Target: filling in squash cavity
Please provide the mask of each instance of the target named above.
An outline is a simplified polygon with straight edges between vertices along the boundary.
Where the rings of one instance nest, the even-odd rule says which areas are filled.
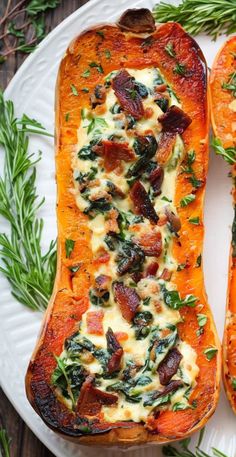
[[[82,118],[78,133],[78,150],[72,161],[75,200],[80,210],[88,216],[88,224],[91,231],[91,248],[95,257],[103,256],[104,262],[97,267],[94,286],[89,290],[89,308],[83,315],[78,332],[67,339],[52,377],[52,383],[59,399],[81,416],[89,416],[101,413],[105,421],[112,422],[127,420],[145,423],[150,415],[164,409],[175,411],[195,407],[188,398],[195,387],[199,369],[196,363],[197,354],[190,345],[179,338],[177,324],[181,321],[180,308],[184,306],[195,306],[198,300],[194,295],[182,296],[171,279],[178,266],[172,252],[173,239],[178,236],[181,225],[174,203],[176,178],[185,154],[184,146],[181,135],[191,122],[189,116],[184,113],[178,99],[157,68],[134,70],[128,68],[112,72],[104,78],[104,84],[97,85],[91,98],[92,108],[82,110]],[[194,151],[188,153],[188,163],[194,160]],[[189,202],[183,199],[182,206]]]

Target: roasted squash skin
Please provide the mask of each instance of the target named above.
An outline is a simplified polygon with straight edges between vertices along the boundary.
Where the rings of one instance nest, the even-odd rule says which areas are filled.
[[[231,76],[235,71],[236,35],[225,43],[216,56],[212,69],[210,81],[211,103],[211,118],[213,130],[216,137],[220,139],[224,148],[235,147],[236,143],[235,125],[236,117],[235,111],[229,109],[229,104],[235,99],[230,91],[223,88],[221,84],[227,83]],[[236,386],[232,385],[232,380],[236,378],[236,259],[232,244],[230,250],[229,258],[228,285],[226,311],[225,325],[223,343],[223,378],[226,393],[234,412],[236,413]],[[235,183],[232,192],[234,209],[236,205]],[[236,175],[236,165],[232,165],[232,176],[235,181]]]
[[[28,398],[33,407],[49,427],[68,438],[82,444],[111,445],[127,445],[160,443],[183,438],[202,427],[214,411],[218,400],[219,385],[220,348],[214,323],[205,292],[202,267],[196,267],[197,258],[202,251],[204,229],[202,220],[204,192],[208,162],[208,109],[206,79],[206,66],[197,44],[178,24],[169,23],[156,28],[155,32],[144,37],[121,31],[116,25],[104,25],[83,33],[70,44],[59,70],[56,93],[56,166],[57,188],[58,257],[56,281],[52,298],[45,316],[41,334],[29,365],[26,377],[26,389]],[[84,435],[76,424],[76,416],[57,400],[50,385],[51,376],[56,364],[55,355],[59,355],[66,338],[78,329],[78,324],[83,313],[88,307],[88,290],[94,280],[94,274],[98,260],[93,258],[90,248],[90,232],[87,225],[87,216],[81,213],[70,190],[73,186],[71,164],[71,155],[77,144],[77,131],[81,118],[81,108],[89,107],[89,94],[82,92],[84,86],[91,90],[102,81],[104,75],[99,73],[95,68],[90,68],[90,77],[85,79],[82,74],[88,67],[88,61],[101,63],[105,75],[114,70],[124,67],[140,69],[156,65],[172,85],[183,106],[183,110],[192,118],[192,123],[183,135],[187,150],[194,149],[197,155],[194,166],[196,177],[204,183],[197,191],[195,200],[190,206],[180,207],[180,199],[192,191],[192,187],[186,175],[179,173],[177,177],[175,202],[182,225],[180,236],[174,243],[174,255],[178,263],[188,263],[188,268],[175,273],[173,280],[179,290],[184,294],[193,294],[200,299],[201,309],[184,307],[181,312],[183,322],[178,325],[180,336],[194,348],[197,354],[197,363],[200,369],[196,387],[190,399],[197,400],[197,408],[180,411],[162,411],[156,419],[150,420],[147,427],[133,422],[112,423],[104,423],[102,417],[94,425],[92,434]],[[208,318],[204,333],[197,337],[197,312],[204,313]],[[75,239],[75,246],[70,258],[66,258],[65,239]],[[170,58],[165,49],[168,42],[175,42],[176,59]],[[208,361],[203,352],[210,347],[218,348],[217,355]],[[187,67],[187,76],[174,72],[177,60]],[[68,267],[78,262],[84,266],[72,277]],[[188,219],[195,216],[200,218],[199,226],[189,223]],[[70,90],[73,83],[80,95],[74,96]],[[107,60],[103,51],[110,49],[111,59]],[[66,113],[71,113],[67,121]]]

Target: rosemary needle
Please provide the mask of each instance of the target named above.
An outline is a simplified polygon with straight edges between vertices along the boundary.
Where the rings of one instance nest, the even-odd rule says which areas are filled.
[[[25,115],[18,119],[14,116],[14,104],[10,101],[5,101],[2,93],[0,90],[0,144],[3,148],[4,160],[3,174],[0,178],[0,214],[10,225],[10,235],[0,232],[0,255],[1,261],[0,270],[10,283],[13,296],[24,305],[35,310],[44,310],[47,306],[48,301],[51,294],[54,280],[56,254],[54,241],[51,242],[46,253],[42,252],[41,241],[43,226],[43,221],[37,217],[37,212],[44,202],[44,199],[39,200],[35,187],[36,173],[35,166],[40,159],[40,152],[36,155],[28,152],[29,137],[31,133],[49,136],[41,124]]]
[[[183,0],[180,4],[176,6],[162,1],[154,7],[153,14],[156,21],[162,23],[172,21],[180,23],[184,27],[186,31],[192,35],[196,35],[199,33],[204,32],[209,35],[215,40],[219,34],[226,33],[227,35],[236,31],[236,0]]]

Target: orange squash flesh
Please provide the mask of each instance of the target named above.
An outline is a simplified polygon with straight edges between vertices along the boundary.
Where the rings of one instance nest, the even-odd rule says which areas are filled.
[[[206,66],[197,44],[178,24],[169,23],[156,28],[147,46],[143,45],[145,37],[123,32],[115,25],[104,25],[85,32],[71,43],[61,63],[57,82],[56,103],[56,169],[58,198],[57,209],[58,231],[58,257],[57,272],[54,290],[44,321],[40,337],[31,360],[26,377],[26,388],[28,398],[34,408],[42,418],[52,429],[70,439],[82,444],[125,445],[160,443],[183,438],[202,427],[214,411],[217,403],[219,388],[220,348],[214,323],[205,292],[202,267],[196,267],[197,259],[202,251],[204,230],[203,225],[203,202],[208,160],[208,108],[206,82]],[[51,375],[56,366],[55,355],[60,355],[65,339],[77,330],[82,315],[88,308],[88,291],[93,283],[97,265],[102,259],[94,259],[90,247],[90,231],[87,224],[87,216],[81,213],[70,190],[74,186],[71,167],[71,155],[77,146],[77,132],[81,119],[81,109],[89,106],[89,94],[80,91],[86,86],[91,93],[96,84],[102,83],[104,75],[99,73],[95,68],[90,68],[91,76],[85,79],[82,74],[88,67],[88,61],[101,63],[105,75],[112,71],[123,67],[138,69],[156,66],[172,86],[182,104],[182,108],[192,119],[192,123],[182,136],[187,150],[194,149],[196,154],[194,169],[197,178],[203,181],[203,186],[197,190],[195,201],[186,207],[180,207],[180,199],[192,192],[192,186],[185,174],[178,173],[176,188],[175,202],[182,225],[179,238],[174,241],[174,255],[178,264],[187,263],[189,267],[174,274],[173,281],[182,295],[193,294],[198,297],[201,308],[184,307],[181,311],[182,323],[178,325],[180,337],[194,348],[197,354],[197,363],[200,369],[196,387],[191,396],[191,400],[197,400],[197,408],[174,412],[164,409],[156,419],[149,419],[149,429],[132,421],[112,424],[104,422],[101,416],[93,434],[82,436],[80,431],[76,428],[76,414],[71,412],[57,400],[51,386]],[[176,61],[166,53],[165,48],[168,42],[174,42],[177,59],[189,69],[189,77],[184,77],[174,72]],[[208,319],[203,333],[197,337],[197,313],[204,313]],[[75,245],[70,258],[66,258],[65,239],[75,239]],[[208,361],[203,352],[210,347],[218,348],[217,356]],[[68,267],[77,263],[83,264],[80,270],[72,277]],[[188,218],[200,217],[200,225],[189,224]],[[70,90],[73,83],[80,95],[74,96]],[[106,59],[104,51],[110,49],[111,60]],[[100,35],[97,31],[102,31],[105,38]],[[65,120],[68,112],[69,119]]]
[[[236,113],[229,106],[235,98],[232,92],[223,88],[222,84],[226,83],[230,80],[230,75],[236,71],[236,62],[235,58],[236,48],[236,35],[227,41],[220,50],[215,59],[212,69],[210,81],[212,124],[214,133],[216,137],[220,139],[224,148],[236,147]],[[225,326],[223,344],[223,377],[226,394],[235,413],[236,413],[236,385],[234,389],[232,382],[234,378],[236,381],[236,258],[233,254],[233,250],[231,245],[229,262],[228,285]],[[236,176],[236,165],[232,165],[232,172],[233,180]],[[232,192],[234,205],[236,205],[236,193],[234,187]]]

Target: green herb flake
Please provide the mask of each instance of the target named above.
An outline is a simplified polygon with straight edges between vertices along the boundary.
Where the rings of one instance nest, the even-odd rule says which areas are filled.
[[[234,391],[236,391],[236,378],[232,378],[231,383],[232,386]]]
[[[194,218],[190,218],[188,219],[189,223],[193,224],[194,225],[199,225],[200,223],[200,218],[198,217],[192,217]]]
[[[188,178],[188,180],[192,185],[195,189],[197,189],[201,187],[203,183],[202,181],[196,178],[194,174],[192,176]]]
[[[182,263],[178,265],[177,270],[177,271],[181,271],[185,269],[187,265],[186,263]]]
[[[81,268],[81,264],[79,264],[72,266],[68,267],[69,269],[72,273],[76,273]]]
[[[176,53],[174,49],[174,46],[172,42],[168,42],[166,46],[165,45],[165,50],[166,52],[170,57],[174,58],[176,57]]]
[[[82,90],[82,92],[87,93],[89,93],[89,89],[86,87],[85,86]]]
[[[71,87],[71,91],[73,95],[78,96],[78,92],[76,88],[72,83],[70,86]]]
[[[201,266],[202,258],[201,253],[197,258],[196,263],[196,267],[200,267]]]
[[[96,31],[97,36],[98,34],[103,40],[104,38],[104,32],[100,30]]]
[[[185,306],[193,307],[195,306],[198,299],[193,295],[188,295],[183,299],[180,298],[179,292],[174,290],[172,291],[164,290],[164,291],[163,295],[165,304],[170,308],[176,310],[178,310]]]
[[[70,113],[66,113],[65,116],[65,121],[68,122],[70,117]]]
[[[198,313],[197,315],[197,319],[199,327],[204,327],[206,325],[208,317],[207,319],[207,316],[204,314]]]
[[[109,49],[107,49],[104,51],[105,57],[109,60],[111,57],[111,53]]]
[[[229,75],[229,79],[228,79],[227,83],[223,83],[222,86],[223,89],[227,90],[232,92],[233,97],[236,97],[236,71]]]
[[[91,73],[89,69],[87,69],[80,75],[84,78],[89,78],[89,77]]]
[[[180,205],[181,207],[185,207],[191,203],[195,200],[196,196],[195,194],[191,194],[187,195],[180,200]]]
[[[186,74],[186,67],[185,65],[178,62],[175,66],[173,72],[181,76],[185,76]]]
[[[171,203],[172,201],[172,200],[165,196],[161,197],[161,200],[164,201]]]
[[[172,406],[172,410],[175,411],[177,411],[189,409],[192,407],[190,405],[186,403],[177,402]]]
[[[212,360],[216,355],[218,351],[218,349],[217,348],[209,347],[211,348],[207,348],[204,352],[205,355],[208,361]]]
[[[72,252],[74,248],[75,242],[75,241],[70,239],[66,239],[65,242],[66,258],[70,258]]]
[[[96,68],[99,73],[103,74],[104,72],[103,68],[102,68],[101,64],[99,64],[95,62],[91,62],[90,64],[89,62],[89,66],[92,68]]]

